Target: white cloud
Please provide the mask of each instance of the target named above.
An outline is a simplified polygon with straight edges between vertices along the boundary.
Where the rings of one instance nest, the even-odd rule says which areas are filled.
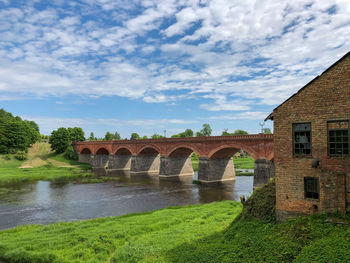
[[[214,120],[263,120],[271,113],[265,112],[252,112],[248,111],[246,112],[238,113],[227,115],[212,116],[207,119]]]
[[[201,103],[200,108],[210,111],[252,110],[257,105],[271,105],[280,103],[350,50],[350,2],[346,0],[326,1],[311,0],[281,1],[246,1],[230,0],[184,1],[166,0],[162,1],[86,0],[79,4],[72,4],[72,8],[82,8],[77,12],[56,8],[38,10],[29,2],[21,8],[6,7],[0,10],[0,83],[1,99],[28,96],[60,96],[75,94],[90,97],[113,95],[141,99],[148,103],[174,101],[203,95],[214,102]],[[98,19],[81,19],[87,14]],[[332,6],[336,12],[328,12]],[[11,2],[1,0],[7,5]]]

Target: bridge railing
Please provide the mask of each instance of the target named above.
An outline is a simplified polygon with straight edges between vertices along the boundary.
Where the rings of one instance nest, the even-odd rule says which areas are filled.
[[[130,140],[126,139],[122,140],[104,141],[81,141],[71,143],[74,145],[93,144],[97,144],[101,145],[106,144],[134,144],[143,143],[148,142],[146,143],[174,142],[189,141],[193,142],[208,141],[219,141],[242,140],[247,140],[262,139],[269,140],[273,139],[273,134],[264,134],[259,134],[240,135],[218,136],[212,136],[194,137],[172,138],[147,139],[136,139]]]

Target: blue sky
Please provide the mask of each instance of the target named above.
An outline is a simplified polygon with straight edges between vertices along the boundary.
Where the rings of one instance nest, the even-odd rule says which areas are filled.
[[[224,128],[231,132],[240,128],[256,134],[260,129],[259,123],[278,105],[350,50],[350,1],[346,0],[245,1],[227,0],[138,0],[132,1],[122,0],[40,1],[0,0],[0,107],[15,114],[38,123],[43,134],[50,134],[53,129],[78,126],[83,128],[86,134],[92,132],[101,137],[108,131],[117,131],[124,137],[129,137],[132,132],[147,136],[167,130],[168,136],[190,128],[195,131],[200,130],[203,123],[210,123],[214,135],[220,135]],[[268,122],[265,127],[272,127],[272,123]]]

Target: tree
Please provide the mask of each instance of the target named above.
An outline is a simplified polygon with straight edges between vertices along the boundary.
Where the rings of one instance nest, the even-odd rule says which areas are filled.
[[[56,151],[56,153],[64,153],[70,144],[71,143],[68,130],[65,128],[62,127],[58,129],[53,131],[52,132],[49,141],[52,150]]]
[[[40,140],[40,136],[39,129],[38,125],[33,121],[22,120],[21,118],[17,116],[15,117],[10,113],[0,108],[0,153],[14,153],[18,151],[24,151],[26,152],[29,146],[39,140]]]
[[[198,132],[196,134],[197,137],[206,136],[211,136],[212,130],[209,124],[203,124],[202,128],[203,126],[202,130],[201,130]]]
[[[269,128],[263,128],[263,133],[266,134],[272,134],[271,129]]]
[[[113,139],[116,140],[121,140],[121,138],[120,134],[116,131],[114,134]]]
[[[249,133],[243,130],[236,130],[232,133],[226,132],[229,130],[225,129],[222,133],[222,136],[226,136],[237,135],[246,135]]]
[[[104,139],[105,141],[109,141],[113,140],[114,136],[112,133],[108,132],[106,132]]]
[[[150,137],[153,139],[158,139],[163,138],[165,137],[159,134],[154,134]]]
[[[171,136],[171,138],[178,138],[193,137],[194,133],[191,129],[186,129],[184,132],[177,134]]]
[[[67,129],[69,134],[70,141],[74,142],[81,141],[85,141],[85,135],[83,130],[81,130],[83,129],[79,127],[75,127],[73,128],[69,128]]]
[[[95,137],[93,132],[90,132],[90,135],[88,139],[90,141],[94,141],[98,139]]]
[[[248,132],[243,130],[238,130],[240,129],[236,130],[235,130],[233,134],[234,135],[248,135]]]
[[[147,136],[143,136],[142,139],[148,139],[148,137]]]
[[[140,138],[139,134],[135,133],[132,133],[130,139],[131,140],[136,139],[140,139]]]

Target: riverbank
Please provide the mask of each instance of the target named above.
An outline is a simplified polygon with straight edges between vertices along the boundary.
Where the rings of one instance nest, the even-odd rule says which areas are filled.
[[[56,154],[50,151],[50,145],[47,143],[36,143],[33,147],[29,149],[28,155],[28,159],[24,161],[17,160],[13,155],[0,155],[0,187],[5,187],[5,186],[42,180],[53,181],[66,181],[79,179],[84,180],[95,177],[91,172],[91,166],[87,164],[81,164],[75,161],[66,159],[62,154]],[[0,189],[0,194],[6,190]]]
[[[248,219],[239,218],[242,208],[240,202],[224,201],[201,205],[195,205],[183,207],[174,207],[151,212],[67,223],[61,223],[44,226],[38,225],[18,227],[7,231],[0,231],[0,261],[9,262],[197,262],[338,262],[350,262],[350,235],[349,218],[332,218],[333,222],[341,220],[342,224],[330,223],[328,215],[318,215],[300,218],[281,223],[277,223],[258,219]]]

